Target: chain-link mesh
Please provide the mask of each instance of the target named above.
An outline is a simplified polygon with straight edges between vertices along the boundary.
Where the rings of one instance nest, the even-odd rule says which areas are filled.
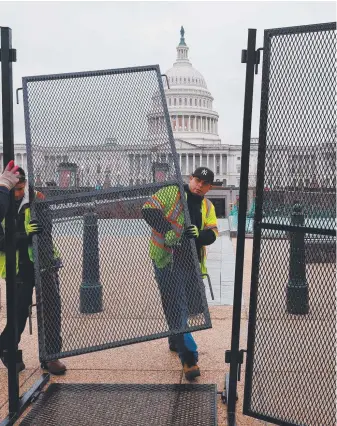
[[[25,425],[46,426],[50,425],[65,426],[73,425],[82,426],[89,424],[93,426],[110,425],[128,426],[132,425],[143,426],[216,426],[217,422],[216,403],[216,385],[134,385],[88,384],[52,384],[38,401],[33,409],[20,424]]]
[[[260,114],[266,115],[267,125],[265,137],[266,141],[264,184],[266,191],[264,195],[264,222],[273,223],[290,224],[290,216],[294,202],[300,202],[304,207],[306,216],[305,227],[335,229],[336,198],[335,200],[336,178],[336,31],[317,26],[315,31],[292,32],[286,33],[275,31],[268,32],[267,41],[269,48],[265,53],[268,61],[268,75],[264,82],[263,95],[268,97]]]
[[[38,196],[33,206],[33,214],[45,229],[34,241],[38,306],[40,357],[45,360],[113,347],[210,327],[210,319],[195,245],[184,237],[184,228],[190,222],[179,169],[160,74],[158,66],[53,76],[23,78],[29,173],[29,181],[46,196],[45,200]]]
[[[324,25],[265,31],[261,113],[260,142],[254,240],[250,318],[245,399],[245,412],[255,417],[284,424],[315,426],[319,425],[334,426],[336,422],[336,230],[336,24]]]

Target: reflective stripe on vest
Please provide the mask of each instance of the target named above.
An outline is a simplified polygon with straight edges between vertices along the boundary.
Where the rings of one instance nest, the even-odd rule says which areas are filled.
[[[156,246],[162,249],[163,249],[169,253],[172,253],[172,249],[169,249],[171,248],[165,246],[165,238],[161,235],[163,234],[157,233],[157,232],[153,230],[151,238],[152,243]]]
[[[183,207],[183,206],[180,200],[180,192],[178,192],[174,203],[172,207],[167,216],[168,221],[169,220],[176,221],[182,211]]]

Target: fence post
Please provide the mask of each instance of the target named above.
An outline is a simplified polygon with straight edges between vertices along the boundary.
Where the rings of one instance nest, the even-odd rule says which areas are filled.
[[[98,214],[91,212],[84,214],[83,245],[83,265],[82,282],[80,290],[80,312],[88,314],[101,312],[103,310],[102,305],[102,286],[100,283],[99,260],[98,226]]]
[[[243,123],[242,146],[239,201],[238,202],[238,215],[237,238],[233,306],[232,327],[230,357],[230,374],[226,378],[226,382],[228,378],[228,425],[235,425],[236,398],[239,369],[241,364],[239,347],[240,339],[240,329],[242,301],[243,279],[245,244],[246,220],[249,170],[250,143],[251,137],[252,110],[254,82],[254,72],[256,61],[256,29],[249,29],[248,33],[247,50],[243,52],[242,62],[246,64],[246,73]]]
[[[10,201],[5,220],[5,241],[6,263],[6,292],[7,314],[8,340],[6,351],[8,366],[8,387],[9,413],[12,414],[17,412],[19,408],[19,384],[18,373],[16,369],[16,364],[21,360],[21,354],[18,350],[17,317],[17,304],[18,298],[16,278],[15,218],[15,203],[13,191],[11,191],[9,197]],[[9,161],[14,159],[14,135],[13,112],[13,94],[12,63],[16,61],[16,51],[12,47],[12,33],[10,28],[6,27],[0,27],[1,31],[0,59],[1,67],[2,111],[3,156],[5,166]]]
[[[305,233],[300,230],[294,232],[290,232],[290,251],[289,274],[289,278],[287,286],[287,311],[292,314],[307,314],[309,311],[309,305],[308,286],[306,278],[305,244],[304,237],[305,239]],[[304,226],[304,215],[302,207],[300,204],[294,204],[293,211],[291,217],[291,224],[294,226]]]

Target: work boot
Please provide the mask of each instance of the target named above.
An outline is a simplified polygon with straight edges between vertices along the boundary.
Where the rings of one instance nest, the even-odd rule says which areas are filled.
[[[66,371],[67,370],[65,365],[59,360],[55,360],[53,361],[43,362],[41,365],[42,368],[48,370],[51,374],[58,375],[63,375]]]
[[[183,368],[186,380],[191,381],[193,381],[196,377],[200,376],[200,370],[198,365],[197,364],[189,366],[187,363],[184,363]]]

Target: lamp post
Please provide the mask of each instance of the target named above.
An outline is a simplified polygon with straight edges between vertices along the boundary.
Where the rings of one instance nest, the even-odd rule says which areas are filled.
[[[287,286],[287,311],[292,314],[296,314],[301,315],[309,313],[309,303],[308,286],[306,278],[305,244],[304,238],[306,234],[300,230],[296,231],[290,233],[290,252],[289,275],[289,280]],[[304,226],[304,215],[302,207],[300,204],[294,204],[293,211],[291,217],[291,224],[294,226]]]
[[[100,312],[103,310],[102,301],[102,286],[100,282],[99,250],[98,227],[98,215],[92,211],[84,215],[83,244],[83,262],[82,283],[80,289],[80,312],[87,314]]]

